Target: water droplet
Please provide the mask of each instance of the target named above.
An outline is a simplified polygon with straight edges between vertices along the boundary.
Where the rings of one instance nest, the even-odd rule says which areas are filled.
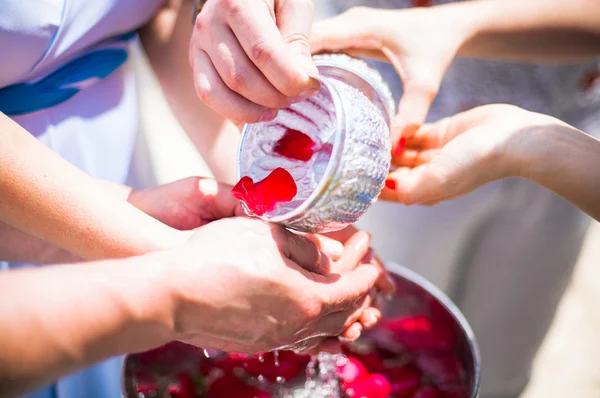
[[[274,359],[274,365],[275,367],[279,367],[280,363],[279,362],[279,351],[275,350],[273,353]]]
[[[261,353],[258,357],[259,362],[263,363],[264,361],[264,357]]]
[[[208,350],[206,349],[203,350],[204,355],[206,358],[210,358],[210,355]]]

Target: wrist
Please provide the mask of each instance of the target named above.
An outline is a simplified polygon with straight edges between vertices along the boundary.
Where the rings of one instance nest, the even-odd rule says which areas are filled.
[[[505,155],[507,157],[509,166],[509,176],[513,176],[525,178],[535,182],[540,174],[544,174],[549,165],[551,165],[555,157],[560,155],[557,150],[556,145],[560,140],[561,131],[568,127],[566,124],[559,120],[549,116],[532,112],[528,112],[528,117],[525,123],[519,128],[512,133],[506,146]]]
[[[456,42],[456,53],[460,56],[468,50],[469,43],[478,35],[484,26],[485,7],[481,7],[478,1],[466,1],[468,2],[451,3],[428,8],[427,11],[431,12],[430,17],[433,17],[434,23],[443,27],[447,34],[454,38]]]

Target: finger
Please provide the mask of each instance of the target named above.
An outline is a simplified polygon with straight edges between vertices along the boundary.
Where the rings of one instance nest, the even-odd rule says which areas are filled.
[[[396,286],[394,281],[391,276],[388,272],[386,268],[384,263],[375,255],[371,263],[374,264],[380,270],[381,274],[376,283],[375,286],[378,292],[385,294],[391,294],[395,292]]]
[[[400,168],[390,173],[389,178],[395,180],[395,193],[399,201],[407,205],[419,204],[427,202],[440,200],[446,193],[449,180],[444,174],[437,172],[431,167],[432,163],[428,163],[412,168]]]
[[[197,188],[201,198],[198,208],[203,212],[203,218],[208,221],[216,220],[227,217],[243,216],[244,212],[240,202],[231,195],[231,186],[220,183],[212,179],[204,178],[198,179]]]
[[[215,68],[207,53],[203,50],[193,49],[194,65],[194,80],[197,93],[200,100],[222,115],[233,120],[242,120],[248,122],[268,121],[275,118],[277,112],[275,111],[253,103],[233,91],[225,85]]]
[[[313,24],[312,33],[310,37],[311,50],[315,53],[325,51],[336,52],[351,49],[359,49],[361,52],[367,50],[378,50],[381,46],[381,41],[374,38],[373,31],[380,28],[369,22],[374,20],[371,16],[376,10],[364,7],[355,7],[335,17],[320,21]]]
[[[368,307],[361,315],[359,321],[364,329],[369,329],[373,327],[381,320],[382,316],[381,312],[378,308],[372,307]]]
[[[398,113],[393,122],[391,135],[393,150],[393,155],[400,155],[403,148],[399,143],[399,139],[403,137],[407,139],[414,135],[424,122],[431,104],[437,93],[438,87],[432,84],[426,84],[415,82],[406,82],[407,77],[403,77],[404,85],[404,91],[399,103],[398,109]]]
[[[360,319],[364,311],[372,305],[372,298],[370,294],[367,294],[358,301],[354,303],[349,307],[343,310],[331,313],[320,319],[317,325],[317,331],[321,333],[325,333],[326,335],[333,336],[341,335],[345,330]]]
[[[358,231],[353,225],[350,225],[340,230],[323,234],[323,235],[340,242],[343,244]]]
[[[335,272],[342,273],[349,271],[357,267],[361,263],[362,259],[366,256],[370,249],[371,235],[364,231],[357,232],[348,239],[344,245],[344,250],[340,259],[334,267]]]
[[[344,245],[340,242],[336,240],[320,234],[307,234],[303,236],[311,241],[316,244],[317,248],[322,252],[329,256],[331,260],[336,261],[340,259],[344,251]]]
[[[210,57],[217,71],[226,85],[232,90],[252,102],[271,109],[283,108],[289,106],[292,102],[289,98],[280,93],[265,77],[251,61],[247,56],[230,28],[224,25],[216,25],[203,47]]]
[[[327,312],[344,310],[348,308],[353,308],[356,302],[369,293],[382,274],[382,270],[376,265],[371,263],[359,264],[356,268],[341,274],[331,274],[326,276],[330,283],[321,284],[319,289],[325,303],[328,308]]]
[[[249,58],[279,92],[289,97],[298,97],[306,95],[310,92],[314,93],[319,90],[318,82],[312,79],[295,56],[291,53],[291,49],[287,48],[270,11],[264,2],[257,2],[245,0],[243,6],[233,12],[228,13],[227,20],[235,36]]]
[[[305,237],[299,235],[291,232],[284,228],[277,226],[271,226],[280,234],[282,238],[276,240],[280,243],[279,247],[283,255],[307,271],[317,274],[325,275],[330,272],[331,263],[329,257],[320,251],[315,243]]]
[[[343,341],[351,342],[355,341],[359,339],[361,335],[363,330],[363,326],[359,322],[355,322],[348,327],[344,331],[340,336],[340,339]]]
[[[314,19],[314,5],[313,0],[288,0],[276,2],[275,12],[277,24],[284,42],[292,55],[294,60],[311,76],[318,74],[318,71],[312,60],[310,49],[310,40],[311,30]]]
[[[393,157],[392,160],[393,164],[400,167],[414,167],[428,163],[439,153],[439,149],[435,149],[423,150],[405,149],[402,155]]]

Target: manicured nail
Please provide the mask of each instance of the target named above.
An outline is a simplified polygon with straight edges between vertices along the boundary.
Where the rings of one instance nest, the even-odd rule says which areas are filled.
[[[364,324],[363,326],[367,328],[369,328],[375,325],[378,321],[377,317],[373,314],[371,313],[367,313],[369,314],[365,315]]]
[[[269,109],[263,113],[259,119],[259,123],[271,121],[271,120],[275,119],[278,113],[278,111],[274,109]]]
[[[394,150],[394,156],[401,156],[404,151],[406,144],[406,137],[401,137],[396,146]]]
[[[385,180],[385,187],[391,190],[396,190],[396,184],[395,180],[389,178]]]
[[[296,102],[300,102],[305,100],[309,98],[314,96],[319,93],[320,89],[318,88],[312,88],[303,92],[296,98]]]

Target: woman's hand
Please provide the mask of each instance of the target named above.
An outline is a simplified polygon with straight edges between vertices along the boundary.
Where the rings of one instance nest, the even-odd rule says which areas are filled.
[[[262,352],[279,348],[305,349],[317,338],[340,335],[344,329],[358,321],[365,310],[370,306],[372,299],[369,293],[383,272],[380,268],[372,264],[360,264],[342,273],[332,272],[333,262],[310,241],[279,226],[245,218],[232,218],[211,223],[201,228],[185,247],[167,252],[169,265],[165,283],[177,310],[172,324],[177,325],[174,338],[205,347],[238,352]],[[368,249],[368,241],[361,243],[356,253],[346,253],[344,257],[358,264]],[[202,259],[199,266],[195,259]]]
[[[410,137],[424,121],[430,106],[437,93],[445,73],[460,47],[468,36],[469,24],[461,15],[444,6],[398,10],[387,10],[363,7],[353,8],[336,17],[315,23],[311,39],[311,48],[312,52],[339,51],[351,54],[391,62],[402,79],[404,92],[399,104],[398,115],[394,122],[392,136],[394,152],[402,147],[397,145],[401,136]]]
[[[145,190],[132,191],[127,200],[139,209],[170,227],[181,230],[191,230],[202,226],[208,223],[219,219],[244,215],[240,202],[231,196],[231,187],[208,178],[191,177]]]
[[[220,114],[236,122],[245,122],[249,123],[274,119],[278,108],[284,107],[318,92],[318,83],[308,75],[318,73],[311,60],[308,39],[314,15],[314,6],[311,0],[209,0],[197,17],[190,43],[189,60],[194,72],[194,80],[197,93],[201,100]]]
[[[408,205],[417,204],[431,205],[441,201],[460,197],[490,182],[508,177],[524,175],[528,167],[524,167],[534,153],[544,152],[549,141],[539,140],[536,133],[553,126],[567,126],[556,119],[509,105],[489,105],[476,108],[441,120],[433,124],[424,125],[411,137],[407,139],[405,152],[396,160],[401,167],[391,173],[381,197],[385,200],[396,200]]]

